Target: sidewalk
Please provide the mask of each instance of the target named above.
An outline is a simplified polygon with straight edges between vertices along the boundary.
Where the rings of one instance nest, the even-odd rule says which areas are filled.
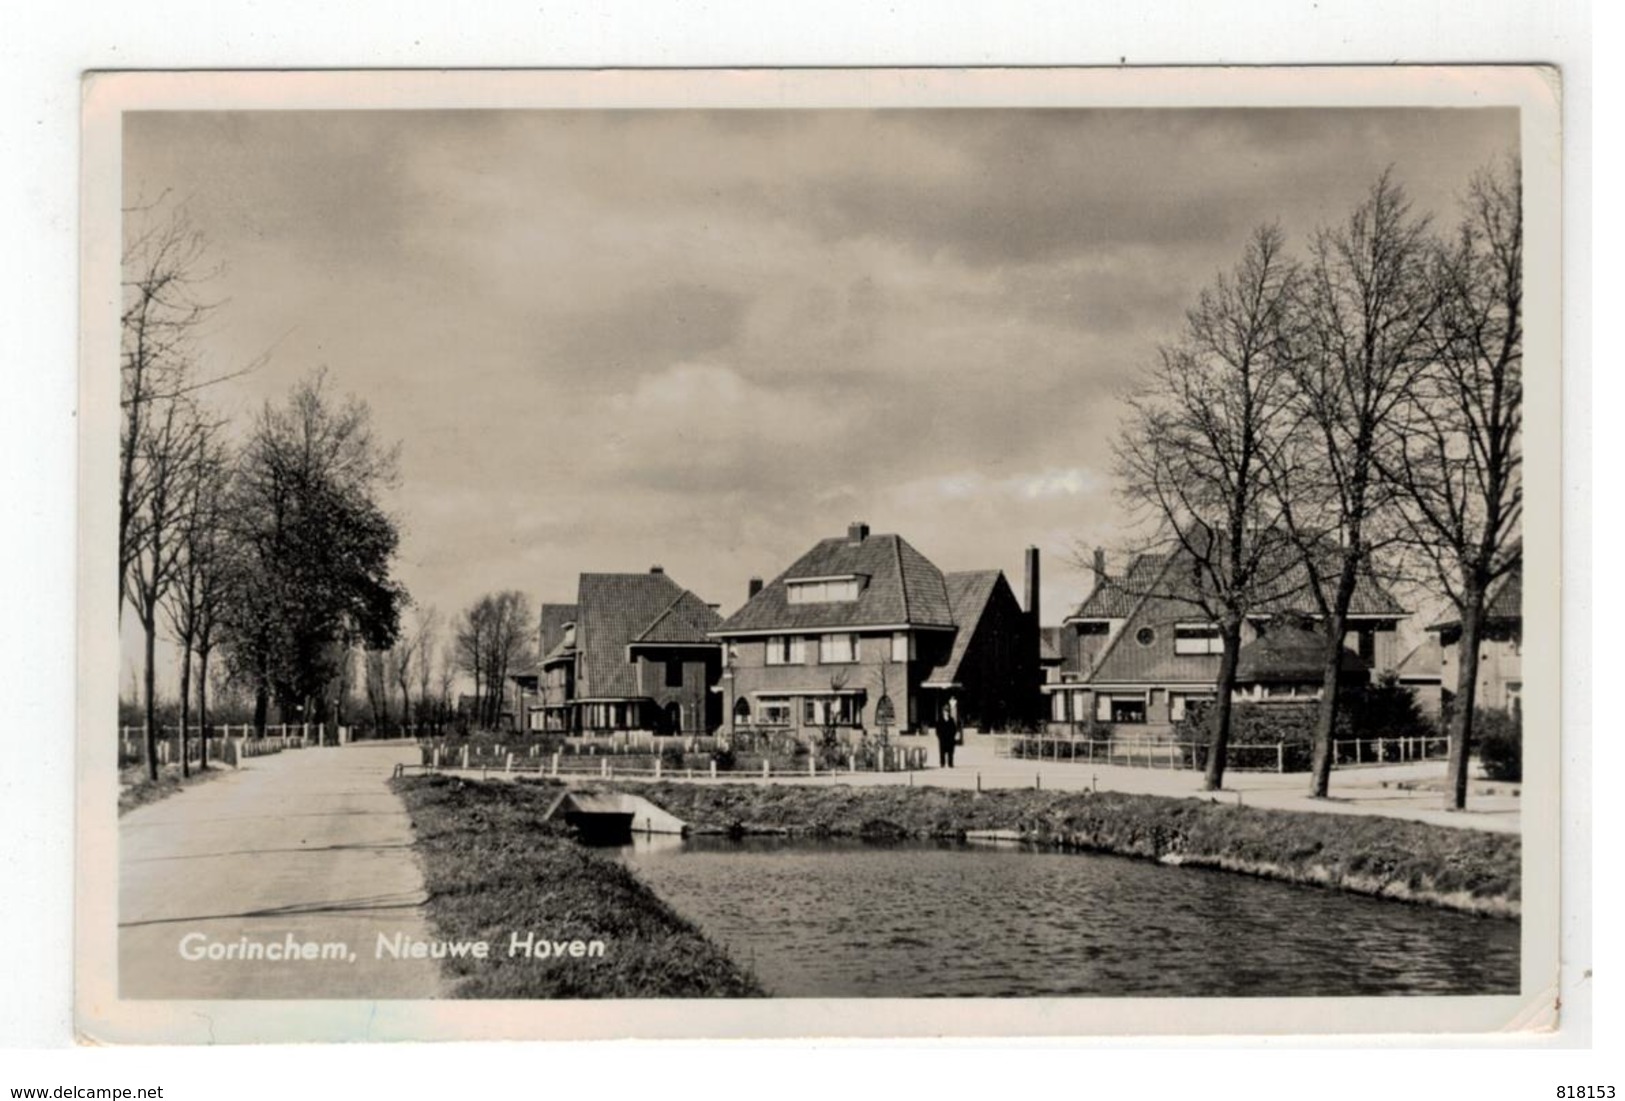
[[[123,998],[428,998],[441,990],[435,961],[375,959],[377,935],[429,939],[422,873],[411,850],[410,820],[386,782],[397,762],[417,759],[416,748],[355,746],[295,750],[247,760],[241,770],[132,811],[120,818],[119,980]],[[251,941],[284,953],[290,937],[294,944],[338,944],[348,948],[343,959],[185,959],[181,951],[227,951]]]

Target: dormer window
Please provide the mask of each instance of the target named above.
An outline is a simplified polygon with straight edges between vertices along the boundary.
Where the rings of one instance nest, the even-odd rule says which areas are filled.
[[[787,602],[791,605],[801,605],[856,601],[860,596],[865,579],[862,575],[845,575],[794,579],[786,581]]]

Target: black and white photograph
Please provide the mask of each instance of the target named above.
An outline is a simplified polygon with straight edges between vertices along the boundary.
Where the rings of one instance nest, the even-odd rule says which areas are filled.
[[[1535,68],[1399,69],[891,73],[107,74],[88,83],[83,385],[78,1016],[85,1035],[117,1041],[699,1035],[1480,1031],[1556,1027],[1559,755],[1556,74]]]

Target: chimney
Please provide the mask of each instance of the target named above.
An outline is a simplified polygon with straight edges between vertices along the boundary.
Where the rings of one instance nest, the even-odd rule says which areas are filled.
[[[752,599],[760,593],[763,587],[763,578],[754,576],[749,579],[747,600]]]
[[[663,575],[664,571],[663,566],[659,564],[651,565],[649,572],[656,575]]]
[[[849,525],[848,534],[849,542],[855,545],[863,543],[868,537],[870,533],[869,525],[865,522],[855,521]]]
[[[1028,546],[1025,551],[1025,569],[1024,573],[1025,591],[1025,608],[1035,625],[1039,626],[1040,604],[1040,575],[1039,552],[1037,546]]]
[[[1093,569],[1095,580],[1097,586],[1106,579],[1106,558],[1104,548],[1096,546],[1093,556]]]

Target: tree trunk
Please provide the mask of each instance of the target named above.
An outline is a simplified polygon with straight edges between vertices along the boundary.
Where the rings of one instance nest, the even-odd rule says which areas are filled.
[[[268,691],[265,683],[262,678],[255,684],[254,725],[257,737],[264,737],[268,713]]]
[[[147,603],[153,613],[141,616],[144,635],[144,655],[145,663],[144,676],[147,772],[149,780],[156,782],[159,774],[157,753],[158,735],[155,704],[155,669],[156,605],[154,600]]]
[[[1318,709],[1314,736],[1310,794],[1314,798],[1326,798],[1329,791],[1329,780],[1334,754],[1333,742],[1336,726],[1344,635],[1346,627],[1346,602],[1340,602],[1340,607],[1336,609],[1325,623],[1328,642],[1322,680],[1322,693]]]
[[[1217,791],[1222,789],[1230,737],[1234,687],[1241,643],[1241,623],[1239,619],[1233,623],[1226,623],[1222,629],[1223,650],[1214,703],[1213,721],[1204,780],[1204,790]]]
[[[1470,586],[1464,594],[1460,614],[1460,636],[1457,647],[1459,656],[1456,694],[1449,730],[1448,778],[1447,789],[1452,810],[1465,809],[1469,775],[1473,723],[1476,705],[1483,594],[1482,587]]]
[[[206,770],[208,766],[208,734],[207,685],[209,648],[205,646],[199,648],[198,711],[200,734],[200,769]]]
[[[181,647],[180,708],[180,749],[182,778],[189,778],[191,774],[188,759],[189,738],[188,731],[190,716],[190,681],[192,648],[189,641],[183,639]]]

